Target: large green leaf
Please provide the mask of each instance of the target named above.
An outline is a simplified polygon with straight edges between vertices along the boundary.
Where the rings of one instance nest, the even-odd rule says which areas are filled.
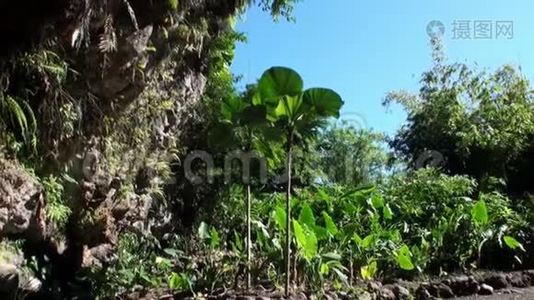
[[[285,231],[286,227],[286,211],[282,208],[283,207],[277,206],[273,214],[274,216],[274,218],[279,230],[281,231]]]
[[[393,216],[393,213],[388,203],[383,207],[382,212],[383,210],[383,215],[384,219],[391,220]]]
[[[262,100],[266,103],[272,103],[277,101],[277,99],[283,96],[295,96],[300,94],[303,89],[303,80],[297,72],[289,68],[283,67],[272,67],[263,73],[263,74],[259,81],[258,87]]]
[[[324,275],[328,275],[329,273],[329,268],[328,264],[324,263],[321,263],[320,268],[320,274]]]
[[[184,286],[180,277],[177,273],[173,272],[172,271],[171,275],[168,280],[168,285],[171,290],[176,290],[182,288]]]
[[[177,0],[168,0],[168,4],[170,7],[171,8],[174,10],[176,10],[179,4],[179,1]]]
[[[304,248],[307,242],[306,237],[304,230],[298,221],[294,220],[293,221],[293,227],[295,238],[299,247],[303,247]]]
[[[250,101],[253,105],[262,105],[263,103],[262,99],[261,98],[261,94],[258,92],[256,92],[251,96]]]
[[[396,257],[397,262],[400,268],[404,270],[413,270],[415,267],[412,262],[411,258],[412,254],[407,245],[403,245],[398,251]]]
[[[318,242],[314,232],[307,227],[306,225],[302,226],[297,220],[293,220],[293,227],[295,234],[295,238],[301,254],[307,261],[311,261],[317,253]]]
[[[235,230],[234,233],[234,240],[230,242],[230,243],[232,247],[233,251],[238,253],[243,251],[244,247],[244,240]]]
[[[371,203],[374,209],[379,209],[384,207],[384,199],[381,194],[377,193],[371,197]]]
[[[361,245],[361,248],[365,249],[369,248],[374,244],[376,239],[374,234],[371,234],[367,236],[362,240],[360,247]]]
[[[478,224],[483,225],[487,223],[489,219],[488,216],[487,208],[485,203],[483,200],[479,200],[473,207],[471,211],[472,219],[473,217],[474,222]]]
[[[329,235],[327,229],[321,226],[316,225],[314,228],[314,231],[316,236],[319,241],[327,239]]]
[[[301,96],[282,96],[279,101],[274,112],[277,118],[286,117],[291,121],[295,121],[303,114],[302,108],[302,104],[303,104]]]
[[[344,103],[339,95],[334,91],[330,89],[322,88],[312,88],[305,91],[303,95],[303,101],[308,105],[313,108],[318,115],[324,117],[339,117],[339,112]]]
[[[372,261],[369,265],[363,266],[360,268],[361,276],[364,280],[372,280],[377,272],[377,265],[376,261]]]
[[[353,190],[351,190],[341,196],[341,199],[349,198],[356,199],[362,199],[366,198],[374,192],[376,191],[376,187],[374,186],[363,186],[357,188]]]
[[[213,227],[212,227],[209,234],[210,236],[210,245],[213,249],[214,248],[218,247],[220,243],[220,239],[219,234],[215,228]]]
[[[325,223],[326,228],[329,234],[333,236],[334,236],[338,233],[338,229],[330,215],[327,212],[323,211],[322,213]]]
[[[356,233],[354,233],[352,238],[355,243],[358,247],[362,247],[363,241],[363,239]]]
[[[415,268],[409,256],[401,255],[398,256],[397,257],[397,261],[400,268],[404,270],[412,270]]]
[[[299,216],[299,222],[306,225],[310,228],[314,228],[316,223],[314,215],[312,210],[310,206],[306,203],[302,206]]]
[[[237,115],[245,108],[245,104],[241,99],[237,97],[232,97],[234,98],[229,98],[224,100],[221,104],[221,106],[220,110],[222,115],[224,119],[232,122],[236,120]]]
[[[518,240],[511,236],[504,236],[503,239],[508,248],[515,250],[516,249],[521,249],[519,250],[525,251],[524,247],[523,246]]]

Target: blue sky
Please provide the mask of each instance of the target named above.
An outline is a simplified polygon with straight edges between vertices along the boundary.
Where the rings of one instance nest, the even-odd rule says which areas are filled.
[[[417,91],[420,74],[430,67],[430,55],[429,38],[426,32],[427,24],[433,20],[440,20],[445,26],[444,42],[449,61],[465,62],[471,65],[477,63],[480,68],[492,70],[504,64],[513,64],[521,67],[525,75],[532,81],[534,74],[534,0],[503,1],[489,0],[407,0],[399,1],[389,0],[367,1],[355,0],[302,0],[295,8],[296,23],[281,21],[274,23],[268,14],[256,8],[250,9],[238,24],[237,29],[247,35],[248,43],[238,45],[232,69],[235,74],[244,76],[241,86],[255,81],[267,68],[278,65],[291,67],[301,74],[307,87],[318,86],[332,88],[341,94],[345,101],[343,111],[345,119],[353,119],[373,129],[391,134],[405,121],[405,114],[397,107],[387,110],[380,104],[388,91],[402,89]],[[487,39],[474,39],[474,21],[492,21],[492,37]],[[454,37],[454,21],[470,21],[471,38],[459,39]],[[496,21],[513,21],[513,38],[496,37]]]

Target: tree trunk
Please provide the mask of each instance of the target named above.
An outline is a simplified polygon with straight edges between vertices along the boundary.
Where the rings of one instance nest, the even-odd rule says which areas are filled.
[[[251,189],[250,182],[247,186],[246,196],[247,200],[247,211],[246,216],[247,230],[247,268],[246,273],[247,271],[246,285],[247,291],[250,290],[251,284]]]
[[[291,170],[292,160],[292,145],[293,133],[291,132],[289,136],[288,142],[287,157],[287,179],[286,204],[286,255],[285,259],[286,263],[286,272],[285,293],[286,297],[289,297],[290,282],[291,270],[291,230],[291,206],[290,202],[291,198],[291,178],[292,174]]]

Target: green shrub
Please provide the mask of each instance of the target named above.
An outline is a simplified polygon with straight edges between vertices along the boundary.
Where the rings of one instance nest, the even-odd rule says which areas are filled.
[[[63,195],[64,189],[61,180],[54,176],[51,175],[41,180],[44,189],[45,199],[46,199],[44,208],[46,217],[54,224],[60,229],[63,229],[67,223],[72,210],[67,206],[67,205]]]

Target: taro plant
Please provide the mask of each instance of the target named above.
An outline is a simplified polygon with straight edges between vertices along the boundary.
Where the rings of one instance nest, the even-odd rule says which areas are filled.
[[[336,240],[336,236],[341,233],[331,216],[325,210],[319,214],[320,218],[316,219],[313,211],[309,204],[301,200],[302,203],[298,219],[293,219],[293,227],[295,234],[295,240],[298,247],[298,251],[296,256],[302,258],[301,264],[295,266],[295,279],[303,278],[312,289],[322,289],[327,278],[333,278],[335,283],[342,283],[348,286],[347,270],[341,263],[340,249]],[[297,259],[294,260],[298,263]]]
[[[331,89],[321,88],[312,88],[305,90],[302,78],[296,71],[285,67],[273,67],[264,72],[258,83],[258,92],[252,99],[254,104],[264,105],[267,109],[267,118],[274,127],[282,130],[285,137],[286,149],[286,177],[287,181],[286,200],[286,224],[291,224],[291,202],[292,155],[295,145],[311,134],[320,125],[322,121],[330,117],[338,117],[340,109],[343,104],[341,97]],[[286,266],[285,294],[289,294],[291,266],[290,254],[291,244],[291,226],[286,227],[285,262]]]

